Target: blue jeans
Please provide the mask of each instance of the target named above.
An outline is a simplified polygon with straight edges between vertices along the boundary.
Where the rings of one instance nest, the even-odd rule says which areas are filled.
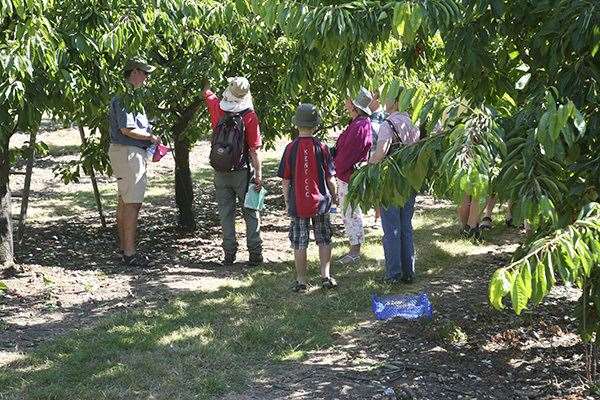
[[[381,221],[384,233],[383,238],[383,243],[385,258],[386,269],[385,274],[387,279],[413,278],[415,273],[414,266],[415,262],[412,220],[416,195],[412,195],[402,208],[396,207],[381,208]]]

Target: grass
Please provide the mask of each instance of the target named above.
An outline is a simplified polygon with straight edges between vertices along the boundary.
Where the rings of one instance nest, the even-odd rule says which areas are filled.
[[[336,291],[324,291],[314,285],[306,295],[296,295],[288,289],[293,278],[293,262],[268,263],[238,279],[230,279],[231,284],[214,291],[198,291],[176,296],[164,308],[131,310],[104,318],[97,324],[49,341],[31,353],[25,354],[0,370],[0,399],[76,400],[97,399],[216,399],[227,393],[242,391],[252,380],[267,379],[274,369],[290,369],[307,358],[311,352],[333,346],[341,335],[351,334],[361,322],[372,319],[370,311],[370,296],[373,292],[389,293],[391,289],[381,284],[383,251],[379,232],[370,232],[364,247],[364,262],[358,267],[332,269],[341,287]],[[453,209],[443,207],[418,212],[414,219],[418,269],[422,279],[409,289],[416,292],[428,280],[459,266],[459,261],[464,255],[474,253],[479,247],[455,237],[456,226]],[[73,207],[92,209],[95,205],[91,193],[77,192],[59,200],[73,212]],[[149,186],[151,197],[170,195],[171,177],[157,177]],[[313,244],[309,251],[311,282],[318,282],[317,250]],[[204,185],[210,182],[209,170],[202,169],[194,173],[194,181]],[[274,176],[278,160],[272,159],[266,162],[265,176]],[[347,247],[338,239],[334,244],[334,257],[339,257]],[[106,206],[114,205],[114,191],[105,193]]]
[[[104,319],[97,325],[51,341],[32,353],[2,369],[0,373],[0,399],[121,399],[142,398],[165,399],[210,399],[241,390],[251,379],[269,374],[269,366],[288,368],[305,359],[310,352],[334,345],[337,335],[351,333],[358,323],[370,319],[370,293],[390,291],[380,284],[382,251],[379,236],[370,234],[365,247],[365,262],[357,268],[337,269],[336,274],[341,285],[339,290],[326,292],[314,286],[305,296],[290,293],[292,262],[270,263],[235,282],[235,288],[226,286],[212,292],[195,292],[179,296],[162,309],[130,311]],[[417,248],[423,249],[426,243],[434,243],[419,255],[419,269],[427,275],[437,274],[455,264],[464,252],[474,247],[469,242],[432,236],[439,230],[450,229],[453,214],[447,208],[419,214],[415,219]],[[312,281],[318,282],[316,252],[313,246],[310,253]],[[340,256],[345,246],[337,241],[333,253]]]

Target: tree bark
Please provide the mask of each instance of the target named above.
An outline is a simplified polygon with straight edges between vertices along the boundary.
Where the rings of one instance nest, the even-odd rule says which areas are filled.
[[[103,212],[103,208],[101,200],[101,197],[98,186],[93,166],[93,164],[90,168],[89,174],[91,181],[93,189],[95,199],[102,227],[105,228],[107,227],[106,220]],[[85,133],[82,123],[78,127],[82,144],[82,149],[84,149],[87,143],[86,136],[85,138]]]
[[[201,102],[201,98],[198,97],[193,99],[191,103],[186,108],[178,117],[177,121],[172,128],[174,142],[175,174],[175,190],[176,202],[178,209],[178,225],[181,229],[192,231],[196,229],[194,206],[194,197],[191,173],[189,162],[190,145],[184,134],[190,123],[200,108]]]
[[[9,138],[0,141],[0,265],[3,269],[13,265],[14,261],[13,234],[11,212],[11,195],[9,187],[9,175],[10,167],[8,157]]]

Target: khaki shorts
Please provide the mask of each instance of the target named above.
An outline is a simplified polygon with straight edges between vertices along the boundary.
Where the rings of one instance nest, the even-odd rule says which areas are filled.
[[[136,146],[132,146],[110,143],[109,156],[114,175],[117,179],[118,189],[118,193],[124,203],[143,203],[147,181],[146,169],[147,159],[147,155],[146,150]]]

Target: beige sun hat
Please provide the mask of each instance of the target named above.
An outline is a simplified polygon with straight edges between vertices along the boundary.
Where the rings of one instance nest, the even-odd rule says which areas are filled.
[[[363,87],[362,86],[359,92],[355,99],[351,100],[354,106],[360,109],[370,116],[373,113],[369,107],[370,103],[373,101],[373,97],[372,93]]]
[[[249,109],[253,109],[253,103],[251,94],[249,81],[244,77],[231,77],[227,79],[229,84],[227,88],[223,93],[220,103],[220,107],[223,111],[237,113]]]

